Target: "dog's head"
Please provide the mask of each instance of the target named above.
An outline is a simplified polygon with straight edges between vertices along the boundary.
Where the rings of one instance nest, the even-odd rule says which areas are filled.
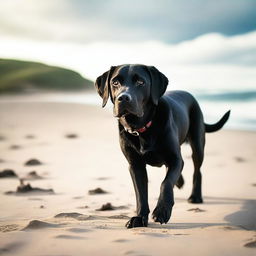
[[[134,115],[141,118],[144,114],[144,111],[148,104],[152,104],[157,105],[160,98],[164,93],[168,84],[168,78],[153,66],[137,65],[120,65],[122,66],[111,67],[110,70],[98,77],[95,83],[95,86],[99,94],[103,99],[102,107],[105,106],[110,95],[111,100],[114,105],[114,116],[119,118],[126,115]]]

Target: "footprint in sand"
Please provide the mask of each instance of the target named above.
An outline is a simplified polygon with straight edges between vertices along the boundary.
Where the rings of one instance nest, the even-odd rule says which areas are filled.
[[[116,240],[115,240],[112,242],[121,243],[129,242],[131,240],[123,239],[118,239]]]
[[[72,213],[60,213],[54,216],[54,218],[71,218],[82,221],[86,220],[90,220],[93,219],[93,216],[86,215],[75,212],[70,212]]]
[[[82,216],[86,216],[83,214],[82,214],[75,212],[71,212],[69,213],[60,213],[54,216],[56,218],[72,218],[77,219]]]
[[[15,224],[9,224],[7,225],[1,225],[0,228],[0,232],[8,232],[15,231],[19,229],[19,225]]]
[[[18,255],[18,250],[25,244],[21,242],[15,242],[7,244],[1,248],[0,249],[0,255],[4,255],[8,253],[8,255]]]
[[[71,239],[78,240],[87,239],[85,237],[77,236],[68,235],[62,234],[64,235],[59,235],[55,236],[55,238],[60,239]]]
[[[127,220],[131,218],[129,216],[120,214],[121,215],[115,215],[107,217],[110,219],[116,219]]]
[[[36,138],[35,135],[31,134],[29,134],[24,137],[27,139],[35,139]]]
[[[70,228],[66,230],[74,233],[81,233],[90,232],[90,230],[89,229],[79,228]]]
[[[105,218],[101,216],[91,215],[86,215],[75,212],[71,212],[69,213],[60,213],[54,216],[54,218],[72,218],[80,221],[95,220],[103,219]]]

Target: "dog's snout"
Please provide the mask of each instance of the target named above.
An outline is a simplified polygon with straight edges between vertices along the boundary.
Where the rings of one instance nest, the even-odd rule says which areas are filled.
[[[122,93],[118,96],[117,100],[120,102],[130,102],[131,100],[131,96],[127,93]]]

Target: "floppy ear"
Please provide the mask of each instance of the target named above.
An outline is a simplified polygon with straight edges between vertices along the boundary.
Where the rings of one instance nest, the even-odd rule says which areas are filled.
[[[116,67],[111,67],[109,71],[104,72],[102,75],[97,78],[95,82],[95,86],[99,95],[103,98],[102,108],[103,107],[104,107],[108,101],[110,88],[109,87],[109,81],[113,72],[115,68]]]
[[[156,105],[157,105],[160,98],[164,93],[166,90],[168,83],[168,79],[166,76],[153,66],[149,66],[148,69],[149,72],[151,77],[151,96],[152,102]]]

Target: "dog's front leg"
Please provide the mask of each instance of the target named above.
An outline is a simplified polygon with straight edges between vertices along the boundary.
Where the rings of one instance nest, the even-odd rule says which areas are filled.
[[[171,162],[170,160],[166,165],[167,165],[167,171],[166,176],[164,180],[161,185],[160,192],[160,194],[156,208],[154,210],[152,215],[155,222],[160,222],[161,224],[166,223],[168,222],[171,216],[172,210],[173,204],[174,206],[174,201],[173,188],[177,181],[180,176],[183,166],[183,161],[181,157],[182,156],[176,156],[171,158]]]
[[[132,179],[134,186],[136,196],[137,210],[137,216],[132,217],[127,223],[126,226],[127,228],[142,227],[146,227],[148,223],[149,206],[148,205],[148,180],[146,168],[145,164],[139,164],[138,162],[134,164],[130,164],[129,168]]]

